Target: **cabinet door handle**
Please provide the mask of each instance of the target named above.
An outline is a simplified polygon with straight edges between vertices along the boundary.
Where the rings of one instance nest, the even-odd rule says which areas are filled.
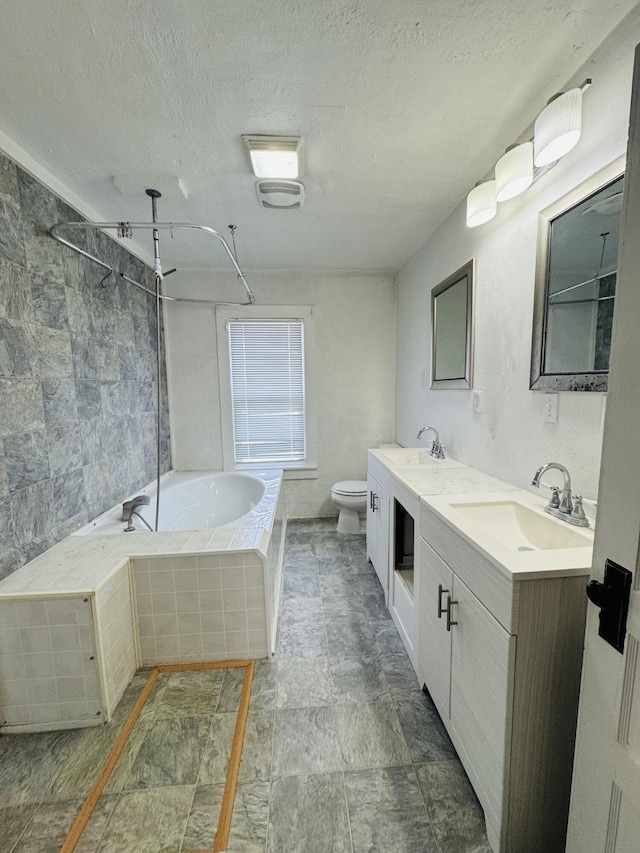
[[[447,631],[451,631],[451,626],[457,625],[458,623],[457,621],[453,621],[451,617],[451,609],[453,605],[457,605],[459,603],[456,601],[451,599],[451,598],[448,594],[447,599],[447,605],[446,609],[447,617],[447,623],[446,627]]]
[[[372,511],[375,512],[378,508],[378,495],[372,493]]]
[[[373,491],[370,491],[369,507],[373,512]]]
[[[446,611],[447,613],[447,607],[442,607],[442,599],[443,593],[448,593],[449,591],[448,589],[444,589],[440,583],[438,586],[438,611],[437,615],[439,620]]]

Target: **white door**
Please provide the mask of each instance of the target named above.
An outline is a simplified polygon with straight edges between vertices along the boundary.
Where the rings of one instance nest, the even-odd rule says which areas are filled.
[[[639,545],[640,541],[640,46],[636,54],[622,220],[622,233],[600,486],[598,517],[594,549],[593,578],[602,582],[607,557],[633,572],[624,654],[619,653],[598,636],[598,609],[591,603],[589,609],[567,847],[568,853],[638,853],[640,847],[640,599]]]

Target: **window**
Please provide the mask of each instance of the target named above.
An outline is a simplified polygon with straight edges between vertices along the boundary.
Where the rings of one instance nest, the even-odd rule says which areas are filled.
[[[218,350],[225,468],[277,466],[290,470],[316,468],[312,461],[314,440],[309,390],[309,366],[312,332],[312,311],[308,306],[228,307],[217,308]]]

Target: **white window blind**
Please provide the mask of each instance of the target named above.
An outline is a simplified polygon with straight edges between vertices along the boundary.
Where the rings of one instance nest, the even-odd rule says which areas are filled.
[[[232,320],[227,323],[229,339],[232,415],[235,459],[237,463],[295,462],[305,460],[306,452],[305,423],[304,346],[304,326],[301,320]]]

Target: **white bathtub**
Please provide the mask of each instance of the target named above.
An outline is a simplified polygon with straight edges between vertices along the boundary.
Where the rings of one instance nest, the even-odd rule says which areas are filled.
[[[170,472],[161,478],[160,512],[158,529],[162,531],[201,530],[220,528],[246,528],[253,527],[270,528],[278,487],[282,476],[281,471],[266,471],[256,473],[224,472]],[[118,504],[79,530],[76,535],[106,535],[124,532],[126,525],[122,520],[122,509]],[[149,506],[141,506],[136,510],[153,528],[155,524],[156,498],[156,483],[154,482],[123,499],[123,502],[141,494],[150,496]],[[136,532],[147,532],[148,528],[134,515],[131,519]]]
[[[132,585],[139,632],[139,665],[149,665],[242,657],[263,657],[275,651],[286,521],[281,486],[283,474],[282,470],[262,470],[258,472],[170,472],[161,478],[159,532],[151,532],[133,515],[135,532],[125,532],[121,503],[76,532],[74,536],[95,537],[97,543],[109,535],[131,544]],[[139,494],[149,494],[151,504],[138,510],[154,527],[156,482],[122,498],[123,502]],[[198,586],[198,603],[182,601],[181,593]],[[221,611],[210,610],[217,605],[210,591],[223,587]],[[176,590],[169,602],[165,591]]]
[[[17,624],[30,635],[28,654],[12,639],[18,628],[0,631],[0,659],[6,672],[19,673],[3,684],[0,693],[0,731],[5,732],[42,731],[100,724],[110,719],[137,668],[165,664],[264,658],[275,652],[286,524],[281,470],[247,474],[212,472],[170,472],[161,479],[160,517],[162,532],[150,532],[134,517],[138,535],[124,533],[121,503],[0,582],[0,624]],[[86,662],[74,676],[74,691],[81,689],[84,700],[68,701],[68,678],[36,678],[27,664],[27,658],[45,658],[53,652],[72,654]],[[151,523],[155,520],[155,483],[135,493],[149,493],[151,505],[142,509]],[[58,632],[40,630],[53,619]],[[25,701],[33,690],[39,701]]]

